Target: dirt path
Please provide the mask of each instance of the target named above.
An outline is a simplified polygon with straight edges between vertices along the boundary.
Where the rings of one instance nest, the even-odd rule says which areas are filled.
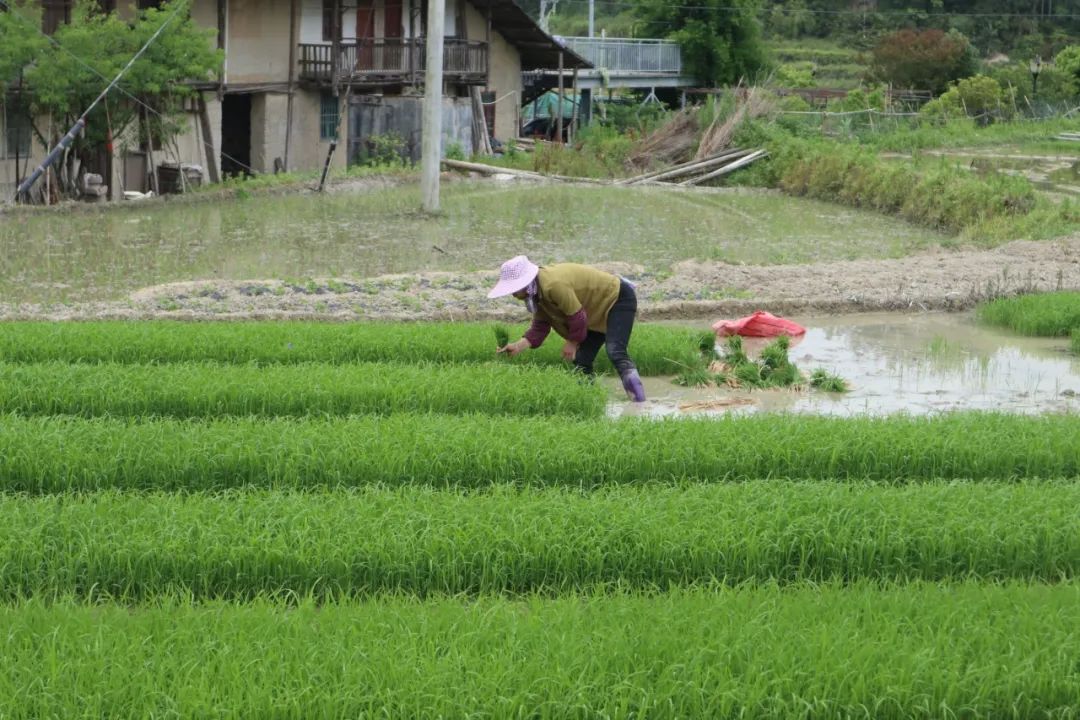
[[[636,282],[642,319],[703,318],[731,317],[761,308],[783,314],[840,313],[891,310],[899,311],[962,310],[990,297],[1037,290],[1080,289],[1080,237],[1050,242],[1014,242],[992,250],[941,250],[894,260],[861,260],[802,265],[759,266],[731,265],[720,262],[680,262],[665,274],[646,273],[640,267],[626,264],[604,266]],[[421,320],[523,319],[524,312],[517,302],[487,300],[485,294],[497,275],[494,270],[474,273],[426,272],[361,279],[349,278],[315,280],[301,286],[273,280],[185,282],[145,288],[124,301],[66,306],[0,305],[0,319],[182,318],[205,319],[299,318],[335,320]]]

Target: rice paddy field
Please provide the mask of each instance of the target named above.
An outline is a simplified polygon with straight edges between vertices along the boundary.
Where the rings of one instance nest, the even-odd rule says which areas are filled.
[[[586,382],[560,365],[557,345],[516,359],[496,357],[494,326],[273,323],[9,323],[0,325],[0,686],[0,718],[89,717],[458,718],[1077,718],[1080,707],[1080,420],[1071,414],[1027,416],[987,413],[841,418],[773,414],[707,419],[611,418],[605,411],[617,382]],[[646,374],[667,374],[695,358],[700,340],[684,330],[641,325],[630,347]]]

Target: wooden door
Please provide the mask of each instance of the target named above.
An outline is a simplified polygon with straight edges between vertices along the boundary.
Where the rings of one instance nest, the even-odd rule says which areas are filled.
[[[357,69],[364,70],[373,70],[378,69],[375,65],[375,13],[374,0],[357,0],[356,17],[357,65]]]

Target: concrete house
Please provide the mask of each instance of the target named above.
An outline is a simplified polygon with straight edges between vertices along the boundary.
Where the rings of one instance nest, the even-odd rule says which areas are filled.
[[[419,154],[420,114],[424,79],[427,0],[192,0],[191,15],[199,25],[216,30],[216,44],[226,55],[220,82],[199,84],[200,99],[188,108],[185,130],[174,147],[116,150],[110,180],[117,189],[149,190],[149,168],[166,163],[199,165],[204,182],[246,171],[261,172],[314,170],[323,166],[330,141],[341,131],[332,164],[341,168],[389,142],[415,161]],[[455,143],[467,154],[473,148],[473,118],[480,107],[491,136],[505,140],[517,135],[523,95],[522,71],[585,68],[590,64],[545,33],[513,0],[446,0],[444,67],[444,149]],[[28,149],[35,163],[46,153],[42,147],[26,148],[18,119],[7,118],[0,148],[0,192],[14,187],[13,151],[18,141],[23,159]],[[72,0],[44,0],[47,25],[62,22]]]

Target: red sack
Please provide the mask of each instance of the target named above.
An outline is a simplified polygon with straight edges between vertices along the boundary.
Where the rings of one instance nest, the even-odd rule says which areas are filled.
[[[719,337],[734,335],[749,337],[773,337],[781,335],[798,336],[805,334],[806,329],[796,323],[773,315],[764,311],[757,311],[751,315],[735,320],[720,320],[713,324],[712,328]]]

